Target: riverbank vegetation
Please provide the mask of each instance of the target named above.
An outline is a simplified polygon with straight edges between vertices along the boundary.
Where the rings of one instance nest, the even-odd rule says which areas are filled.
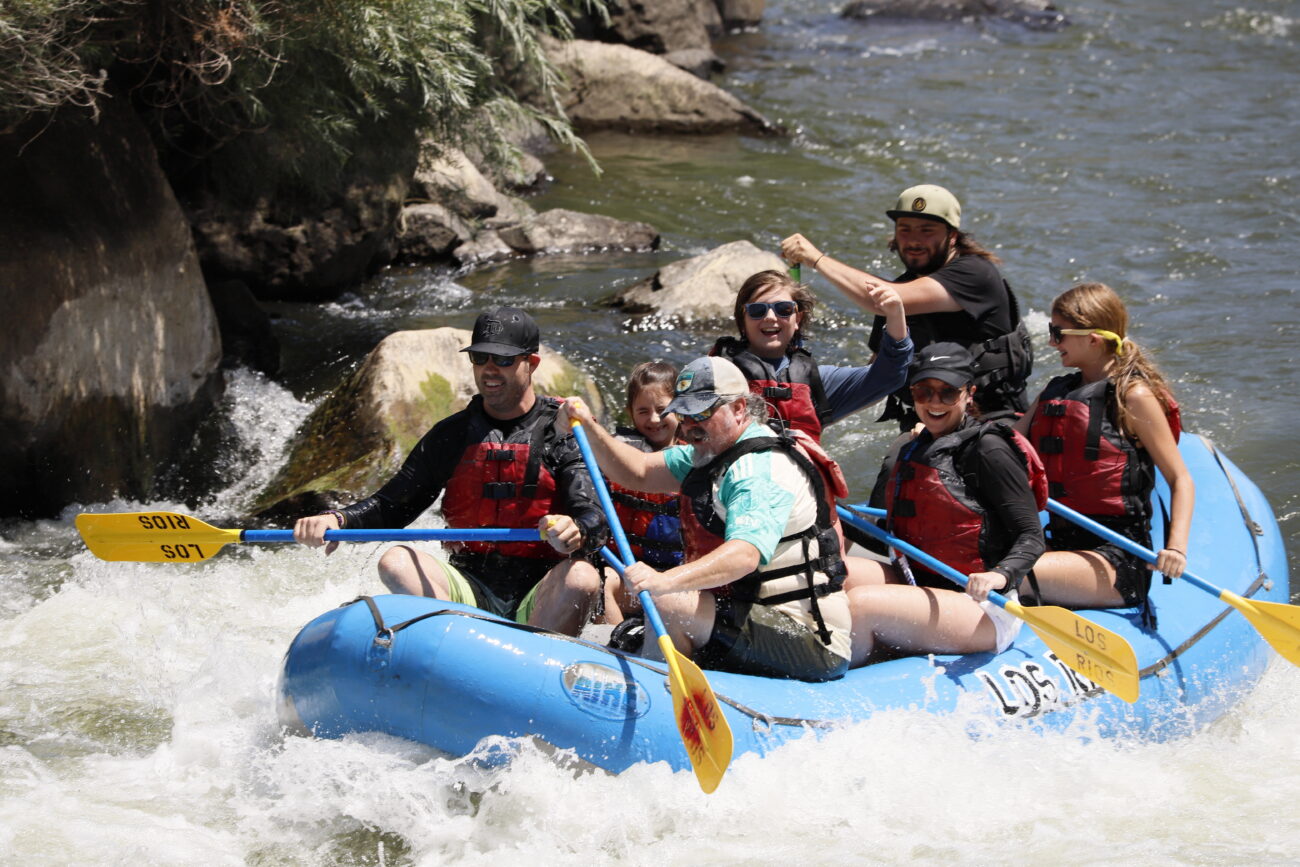
[[[188,189],[221,189],[224,196],[322,196],[335,189],[358,153],[383,161],[383,143],[403,148],[412,135],[462,149],[471,147],[497,160],[511,156],[500,129],[524,115],[537,119],[562,143],[581,148],[556,98],[557,77],[540,44],[544,35],[571,37],[570,11],[597,12],[598,0],[194,0],[173,3],[142,0],[33,0],[6,4],[0,11],[0,133],[13,131],[31,117],[74,106],[96,114],[106,100],[128,100],[150,130],[170,180],[183,197]],[[531,94],[528,105],[515,98],[516,87]]]

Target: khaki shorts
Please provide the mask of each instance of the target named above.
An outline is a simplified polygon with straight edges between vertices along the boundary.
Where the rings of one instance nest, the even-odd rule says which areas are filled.
[[[516,604],[510,601],[503,600],[473,575],[465,573],[440,558],[435,558],[447,581],[450,593],[450,601],[480,608],[493,614],[522,624],[526,624],[536,604],[536,596],[540,582],[534,585]]]

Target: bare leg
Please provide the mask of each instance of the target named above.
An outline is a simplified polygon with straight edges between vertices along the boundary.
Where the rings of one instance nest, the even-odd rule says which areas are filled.
[[[595,602],[601,592],[599,572],[586,560],[563,560],[549,571],[539,584],[528,623],[570,635],[577,635],[590,618],[595,608]]]
[[[1115,587],[1116,574],[1113,565],[1098,553],[1087,551],[1049,551],[1042,556],[1034,567],[1034,575],[1039,585],[1045,603],[1081,608],[1122,606],[1126,603]]]
[[[676,649],[689,657],[711,639],[716,612],[716,606],[713,594],[706,591],[683,591],[655,597],[655,604]]]
[[[878,646],[896,648],[906,652],[963,653],[992,651],[996,646],[996,628],[976,602],[964,593],[941,589],[883,584],[857,587],[849,596],[853,625],[853,666],[865,664]]]
[[[385,587],[394,593],[429,597],[445,600],[450,600],[450,592],[446,577],[439,560],[431,555],[406,546],[397,546],[385,552],[378,565],[379,575]]]
[[[895,567],[891,564],[863,557],[848,556],[843,558],[848,571],[844,587],[849,592],[858,587],[886,584],[901,584],[906,583]]]

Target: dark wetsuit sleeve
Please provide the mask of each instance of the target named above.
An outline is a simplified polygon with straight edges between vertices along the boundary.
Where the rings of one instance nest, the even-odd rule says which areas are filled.
[[[991,569],[1008,577],[1008,589],[1015,589],[1044,552],[1046,545],[1037,507],[1022,460],[1014,451],[1014,447],[999,436],[988,435],[979,437],[979,446],[974,457],[974,466],[982,503],[1000,526],[1008,550]]]
[[[448,482],[464,451],[467,433],[468,413],[457,413],[434,426],[417,444],[396,474],[372,496],[342,509],[347,529],[405,528],[435,502]]]
[[[583,535],[583,553],[592,553],[609,541],[609,531],[593,483],[584,463],[580,449],[572,433],[561,437],[557,434],[548,444],[548,468],[556,480],[559,511],[572,517],[579,526]]]

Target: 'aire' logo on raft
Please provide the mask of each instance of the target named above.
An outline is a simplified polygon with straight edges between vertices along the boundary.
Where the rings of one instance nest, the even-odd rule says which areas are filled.
[[[637,683],[618,670],[592,662],[577,662],[566,667],[562,674],[562,682],[565,693],[578,709],[597,718],[618,721],[637,718],[648,712],[650,705],[649,693]]]

